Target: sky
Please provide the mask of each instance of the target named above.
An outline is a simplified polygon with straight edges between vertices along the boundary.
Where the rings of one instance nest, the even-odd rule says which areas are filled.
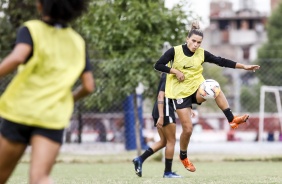
[[[201,26],[201,27],[206,28],[209,24],[210,3],[213,0],[187,0],[193,9],[195,13],[202,17],[203,21],[200,22]],[[268,14],[266,15],[270,14],[270,0],[253,0],[254,8],[255,9],[259,11]],[[245,0],[225,0],[233,3],[233,7],[234,11],[238,10],[240,7],[240,1],[247,1]],[[174,5],[180,1],[181,0],[165,0],[165,6],[169,8],[170,8]]]

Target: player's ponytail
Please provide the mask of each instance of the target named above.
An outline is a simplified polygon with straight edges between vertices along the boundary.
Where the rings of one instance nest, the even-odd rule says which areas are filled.
[[[197,21],[193,21],[195,22],[192,22],[191,28],[188,34],[189,39],[193,34],[194,34],[198,35],[202,37],[203,37],[203,32],[200,28],[199,22]]]
[[[198,21],[194,21],[191,26],[191,30],[196,29],[200,29],[199,22]]]

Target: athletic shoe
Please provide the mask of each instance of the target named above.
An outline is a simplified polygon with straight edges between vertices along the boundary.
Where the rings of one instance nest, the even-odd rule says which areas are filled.
[[[140,158],[141,157],[136,157],[138,158],[133,159],[133,161],[132,161],[134,165],[135,169],[135,172],[137,176],[142,177],[142,162]]]
[[[178,175],[174,172],[164,172],[163,178],[182,178],[182,176]]]
[[[196,169],[192,162],[190,162],[188,158],[186,158],[183,160],[180,159],[182,163],[187,170],[191,172],[195,172],[196,170]]]
[[[250,115],[246,114],[242,116],[234,116],[234,118],[232,122],[229,122],[230,125],[232,129],[234,129],[238,128],[239,125],[244,123],[248,120],[249,116]]]

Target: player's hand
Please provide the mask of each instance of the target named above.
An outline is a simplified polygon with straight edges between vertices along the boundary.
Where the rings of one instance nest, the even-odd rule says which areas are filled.
[[[156,125],[158,129],[159,128],[162,128],[163,127],[164,117],[159,117]]]
[[[260,69],[260,66],[258,65],[244,65],[244,69],[247,70],[252,70],[254,72],[259,69]]]
[[[175,74],[179,82],[181,82],[185,80],[185,77],[183,73],[179,71]]]

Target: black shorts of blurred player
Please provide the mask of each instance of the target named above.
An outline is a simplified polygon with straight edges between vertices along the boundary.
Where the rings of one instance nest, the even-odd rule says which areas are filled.
[[[25,144],[30,144],[30,142],[33,136],[37,135],[45,137],[51,140],[60,144],[62,144],[63,140],[63,137],[64,129],[55,130],[53,129],[48,129],[37,127],[28,126],[9,121],[10,120],[3,119],[3,121],[0,130],[2,136],[11,141],[17,142]]]

